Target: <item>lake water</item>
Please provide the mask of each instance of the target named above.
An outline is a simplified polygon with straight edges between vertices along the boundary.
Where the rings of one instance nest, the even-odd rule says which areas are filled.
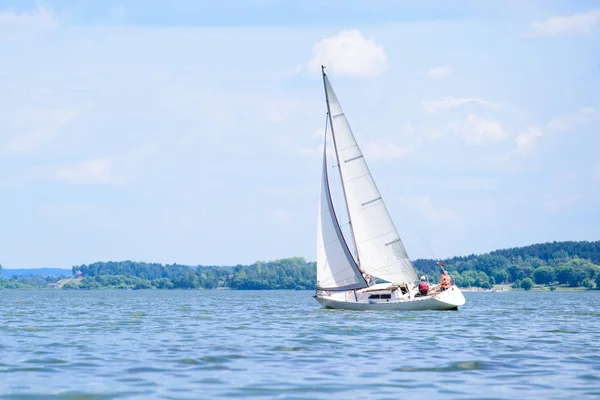
[[[543,398],[547,399],[600,398],[600,293],[528,293],[466,293],[467,303],[457,312],[350,312],[320,309],[310,291],[0,291],[0,399],[73,399],[150,398],[181,399],[250,397],[255,398],[313,399],[347,398],[382,399],[412,398],[501,399]]]

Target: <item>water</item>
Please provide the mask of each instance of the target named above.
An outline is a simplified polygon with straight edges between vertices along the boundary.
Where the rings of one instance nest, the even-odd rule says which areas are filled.
[[[98,399],[129,398],[133,399],[263,398],[308,399],[352,398],[395,399],[404,397],[513,399],[518,398],[600,398],[600,293],[466,293],[467,303],[459,312],[349,312],[320,309],[309,291],[0,291],[0,399]]]

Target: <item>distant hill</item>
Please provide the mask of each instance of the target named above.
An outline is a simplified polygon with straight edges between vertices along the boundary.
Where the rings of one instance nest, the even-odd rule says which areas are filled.
[[[473,254],[466,256],[456,256],[440,260],[447,265],[453,265],[473,261],[477,267],[481,267],[482,262],[486,261],[492,257],[499,257],[504,259],[511,264],[516,265],[527,264],[526,260],[532,260],[541,261],[545,264],[554,263],[557,261],[563,261],[572,258],[579,258],[588,260],[596,264],[600,264],[600,241],[565,241],[563,242],[552,242],[535,244],[522,247],[496,250],[486,253],[477,255]],[[423,272],[439,271],[435,260],[429,259],[419,259],[412,261],[418,269]]]
[[[529,282],[539,284],[567,284],[572,287],[584,286],[588,288],[596,287],[600,289],[600,241],[566,241],[562,242],[541,243],[517,248],[496,250],[486,254],[447,258],[441,261],[445,264],[445,268],[454,279],[458,286],[464,287],[473,286],[488,288],[495,284],[512,284],[516,287],[529,278]],[[415,266],[420,272],[435,280],[439,279],[440,270],[436,260],[426,259],[418,259],[413,262]]]
[[[3,268],[2,272],[0,277],[5,278],[11,278],[15,276],[32,276],[36,275],[45,276],[72,276],[72,269],[50,268],[44,268],[22,269],[9,269]]]

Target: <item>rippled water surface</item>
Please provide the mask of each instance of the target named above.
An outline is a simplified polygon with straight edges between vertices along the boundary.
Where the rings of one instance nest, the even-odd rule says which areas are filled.
[[[600,293],[466,293],[467,303],[459,312],[349,312],[320,309],[309,291],[0,291],[0,399],[68,398],[73,399],[150,398],[181,399],[252,397],[256,398],[321,399],[344,398],[482,398],[600,398]]]

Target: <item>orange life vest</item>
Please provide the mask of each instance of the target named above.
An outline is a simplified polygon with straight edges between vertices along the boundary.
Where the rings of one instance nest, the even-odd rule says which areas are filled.
[[[450,287],[451,283],[450,277],[446,274],[442,274],[440,282],[440,285],[442,289],[447,289]]]

